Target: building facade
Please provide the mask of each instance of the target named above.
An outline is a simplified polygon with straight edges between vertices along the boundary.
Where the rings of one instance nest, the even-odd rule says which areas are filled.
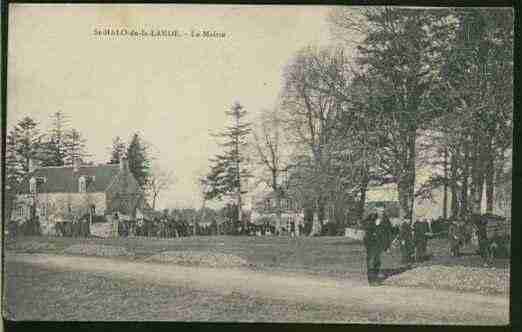
[[[143,195],[136,180],[129,169],[127,160],[123,159],[120,164],[82,165],[76,162],[74,166],[54,167],[41,167],[31,170],[19,187],[18,192],[11,215],[11,220],[21,223],[33,217],[37,217],[41,225],[43,234],[54,234],[56,222],[67,222],[77,220],[84,217],[106,216],[118,213],[124,215],[133,215],[138,207],[143,204]]]
[[[299,236],[299,228],[304,225],[304,213],[302,207],[297,202],[286,195],[281,194],[279,199],[274,191],[271,192],[265,193],[253,199],[252,206],[251,221],[256,224],[261,223],[268,222],[271,226],[275,227],[276,232],[290,232],[293,224],[295,234]],[[280,218],[278,218],[278,199],[280,202]]]

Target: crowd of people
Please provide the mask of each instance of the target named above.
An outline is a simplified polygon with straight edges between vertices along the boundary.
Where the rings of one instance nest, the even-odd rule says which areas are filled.
[[[432,237],[447,237],[449,244],[449,254],[454,257],[461,256],[460,250],[463,246],[470,243],[475,233],[478,247],[478,253],[484,261],[485,266],[491,265],[494,257],[508,256],[509,241],[506,241],[506,235],[499,231],[499,227],[492,228],[488,226],[490,223],[505,220],[504,218],[488,214],[475,214],[466,219],[460,220],[445,220],[441,218],[429,222],[424,219],[410,221],[405,218],[400,225],[397,233],[385,213],[383,208],[377,208],[375,213],[370,214],[363,222],[365,233],[363,242],[366,248],[367,275],[369,284],[373,285],[381,283],[378,278],[381,264],[381,256],[383,252],[388,251],[394,246],[400,246],[401,262],[406,268],[410,268],[413,263],[421,262],[430,258],[428,251],[428,240]]]

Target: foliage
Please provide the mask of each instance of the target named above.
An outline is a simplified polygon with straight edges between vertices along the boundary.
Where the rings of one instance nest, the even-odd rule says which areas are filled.
[[[242,105],[236,102],[226,114],[231,118],[231,124],[220,133],[214,136],[223,139],[221,146],[224,150],[224,152],[215,156],[211,161],[210,171],[201,181],[204,193],[204,199],[208,200],[217,199],[221,199],[225,197],[234,197],[239,211],[238,219],[241,219],[242,199],[242,195],[246,192],[244,184],[245,180],[251,177],[250,171],[248,169],[246,164],[248,161],[245,151],[248,137],[251,131],[251,124],[243,120],[247,113]]]
[[[30,161],[34,161],[41,160],[41,145],[44,137],[41,133],[38,127],[38,122],[27,116],[20,120],[11,132],[7,135],[6,162],[8,177],[11,176],[15,177],[19,179],[29,172],[30,165]]]
[[[146,143],[138,133],[135,133],[132,137],[127,149],[127,157],[130,170],[139,184],[140,188],[145,189],[150,173],[150,162],[148,152],[148,146]]]
[[[90,155],[87,152],[86,144],[86,140],[83,136],[77,129],[72,129],[65,134],[64,147],[65,147],[64,162],[65,165],[73,165],[75,161],[82,162]]]
[[[67,150],[66,145],[66,140],[69,127],[68,116],[59,110],[51,115],[51,127],[43,144],[43,148],[44,152],[42,158],[42,166],[63,166],[65,162]]]
[[[110,159],[109,164],[119,164],[121,158],[125,156],[127,152],[127,150],[125,142],[118,136],[116,136],[113,140],[111,150],[111,155]]]

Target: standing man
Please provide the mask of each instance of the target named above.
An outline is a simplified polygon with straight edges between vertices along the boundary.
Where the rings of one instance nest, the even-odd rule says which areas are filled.
[[[417,262],[424,260],[426,256],[427,244],[427,238],[426,234],[428,230],[428,223],[423,220],[417,220],[414,225],[414,231],[415,253],[415,257]]]
[[[371,213],[364,222],[365,233],[364,242],[366,249],[367,274],[368,280],[370,286],[378,285],[380,283],[379,279],[379,275],[381,264],[381,255],[383,251],[388,250],[391,244],[392,237],[391,230],[391,223],[385,214],[383,207],[377,208],[377,213]]]
[[[451,256],[456,257],[460,256],[460,248],[463,243],[463,241],[461,227],[457,221],[452,221],[448,229],[448,235],[450,247],[450,252]]]
[[[488,239],[487,230],[488,218],[485,216],[477,214],[473,214],[470,219],[472,223],[476,226],[477,230],[478,241],[479,249],[479,253],[481,257],[484,261],[484,266],[488,266],[492,261],[491,253],[489,247],[491,243]]]
[[[369,285],[372,286],[377,283],[378,274],[380,266],[380,256],[377,251],[377,230],[376,226],[377,214],[372,213],[363,221],[363,225],[365,233],[363,241],[366,249],[367,276]]]

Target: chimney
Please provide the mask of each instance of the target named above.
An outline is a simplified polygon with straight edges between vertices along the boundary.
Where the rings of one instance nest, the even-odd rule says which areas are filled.
[[[123,172],[129,171],[128,170],[129,168],[128,163],[128,159],[125,157],[120,157],[120,161],[119,163],[120,167],[120,171]]]
[[[73,170],[74,172],[78,172],[80,165],[80,160],[79,158],[75,158],[73,162]]]

